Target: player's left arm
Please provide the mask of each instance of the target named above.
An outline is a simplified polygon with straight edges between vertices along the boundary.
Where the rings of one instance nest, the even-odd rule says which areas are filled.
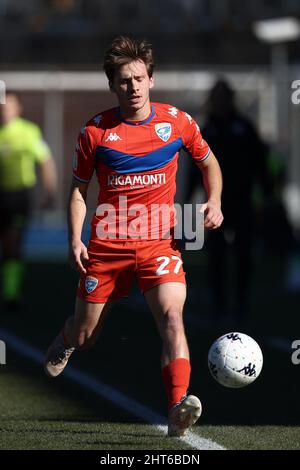
[[[207,197],[207,201],[201,206],[201,212],[204,213],[204,226],[208,229],[217,229],[222,223],[224,218],[222,213],[221,206],[222,180],[222,175],[220,167],[215,155],[211,152],[208,158],[207,158],[202,162],[197,162],[197,167],[201,170],[203,178],[203,182]]]
[[[180,118],[179,123],[181,126],[181,135],[183,139],[184,147],[192,157],[203,175],[203,182],[207,197],[207,201],[201,206],[201,212],[204,213],[204,226],[208,229],[216,229],[222,224],[223,216],[221,208],[222,176],[221,170],[218,162],[211,150],[208,144],[202,137],[199,127],[194,119],[187,113],[180,112]]]

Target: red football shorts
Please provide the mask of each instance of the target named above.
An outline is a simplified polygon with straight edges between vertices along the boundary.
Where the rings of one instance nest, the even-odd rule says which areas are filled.
[[[104,303],[118,299],[129,294],[134,275],[138,285],[142,292],[144,292],[160,284],[170,282],[180,282],[185,284],[185,273],[183,269],[181,254],[178,248],[175,240],[172,238],[167,240],[133,241],[103,241],[99,240],[95,241],[91,240],[88,248],[89,260],[85,266],[87,271],[85,275],[81,277],[77,293],[79,297],[89,302],[100,303]]]

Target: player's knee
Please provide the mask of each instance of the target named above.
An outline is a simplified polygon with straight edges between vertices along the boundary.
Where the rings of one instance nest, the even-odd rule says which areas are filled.
[[[166,313],[164,317],[164,326],[166,331],[174,334],[178,334],[182,332],[183,332],[184,328],[183,326],[182,313],[180,310],[176,309],[171,309],[166,312]]]

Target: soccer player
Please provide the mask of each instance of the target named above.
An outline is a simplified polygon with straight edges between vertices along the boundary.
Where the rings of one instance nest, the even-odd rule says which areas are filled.
[[[158,212],[162,206],[172,208],[174,201],[178,151],[184,147],[189,152],[202,172],[208,201],[202,206],[205,228],[214,229],[222,224],[221,199],[222,176],[217,160],[202,137],[198,126],[189,115],[170,105],[150,102],[149,93],[153,85],[153,59],[151,46],[145,41],[139,41],[124,37],[117,37],[105,55],[104,66],[111,91],[116,94],[119,106],[96,115],[81,130],[76,148],[68,212],[70,253],[73,266],[80,272],[80,278],[74,315],[68,318],[62,330],[47,351],[45,362],[45,372],[53,378],[62,372],[74,350],[89,347],[95,342],[101,329],[103,318],[111,307],[112,302],[127,294],[134,274],[152,312],[163,343],[161,366],[167,394],[169,415],[168,436],[182,436],[201,414],[201,403],[197,397],[187,394],[191,371],[188,346],[183,325],[183,311],[186,295],[185,275],[180,254],[172,230],[176,222],[171,210],[168,227],[161,219]],[[86,211],[86,200],[88,185],[95,170],[100,186],[97,213],[93,216],[91,237],[88,248],[81,242],[81,233]]]
[[[32,191],[36,183],[36,163],[40,169],[42,188],[44,193],[41,201],[43,207],[50,206],[54,199],[56,188],[56,175],[54,163],[49,147],[42,138],[41,131],[36,124],[21,117],[22,108],[20,100],[15,93],[9,92],[6,96],[6,104],[0,104],[0,244],[2,251],[2,285],[1,294],[5,309],[10,311],[19,309],[22,291],[22,282],[24,271],[24,267],[22,259],[22,240],[30,215],[32,196]]]

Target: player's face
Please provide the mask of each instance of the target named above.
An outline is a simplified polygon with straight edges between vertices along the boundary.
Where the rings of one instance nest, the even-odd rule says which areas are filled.
[[[141,61],[134,61],[130,63],[122,66],[115,72],[113,83],[110,84],[111,91],[116,92],[123,117],[137,119],[141,120],[147,117],[150,113],[150,109],[149,92],[153,85],[153,78],[149,77],[145,63]]]

